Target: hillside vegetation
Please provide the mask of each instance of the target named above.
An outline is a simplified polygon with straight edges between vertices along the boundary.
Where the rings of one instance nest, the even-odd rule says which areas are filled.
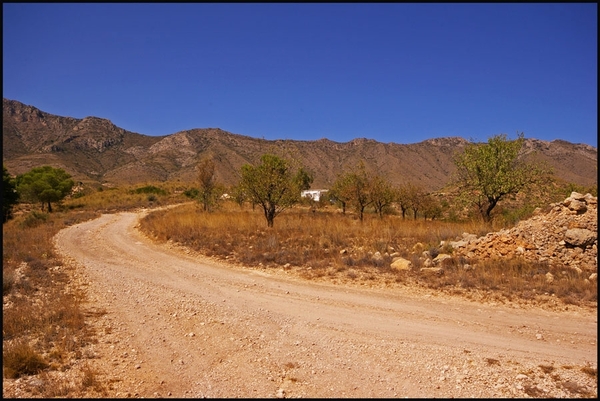
[[[416,144],[402,144],[410,133],[399,132],[396,142],[382,143],[372,139],[356,138],[343,144],[323,138],[312,142],[288,139],[267,140],[231,133],[219,128],[196,128],[157,137],[130,132],[116,126],[106,119],[91,116],[81,119],[53,115],[14,100],[3,99],[3,161],[12,175],[21,174],[36,166],[47,165],[65,169],[75,180],[92,185],[118,186],[128,184],[175,181],[190,183],[196,179],[196,167],[205,157],[214,159],[216,180],[227,186],[238,184],[240,167],[246,163],[257,164],[264,153],[275,153],[298,162],[314,175],[313,188],[329,188],[338,176],[360,161],[364,161],[366,168],[384,177],[396,186],[412,183],[430,191],[438,191],[447,186],[454,171],[453,156],[470,142],[458,137],[434,138]],[[528,137],[524,146],[529,157],[545,162],[554,170],[556,178],[564,182],[587,186],[597,184],[597,149],[588,145],[570,143],[564,140],[542,141]]]

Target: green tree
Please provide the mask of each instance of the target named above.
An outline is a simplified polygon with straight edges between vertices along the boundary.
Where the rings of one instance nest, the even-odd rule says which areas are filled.
[[[425,190],[421,186],[417,185],[410,185],[408,193],[408,201],[409,207],[413,213],[413,219],[416,220],[418,212],[424,208],[425,202],[424,200],[426,196]]]
[[[407,187],[408,186],[404,185],[400,187],[399,187],[397,191],[397,196],[396,200],[401,210],[402,217],[403,221],[406,217],[406,213],[409,207],[409,200]]]
[[[422,212],[424,219],[430,218],[433,220],[441,216],[443,211],[442,206],[439,200],[432,194],[426,194],[422,200]]]
[[[342,208],[342,213],[345,214],[347,205],[351,198],[351,194],[349,190],[349,174],[338,175],[336,180],[333,184],[328,193],[329,199],[340,205]]]
[[[422,200],[424,195],[424,191],[421,186],[409,182],[399,188],[397,200],[402,213],[402,218],[405,219],[408,210],[413,210],[413,218],[416,219],[418,211],[421,207]]]
[[[3,164],[3,172],[2,195],[3,224],[12,217],[12,210],[14,206],[18,203],[19,198],[19,194],[16,189],[16,183],[9,173],[6,167]]]
[[[503,198],[514,196],[529,187],[540,183],[548,171],[539,163],[527,162],[523,159],[522,150],[525,140],[522,132],[515,140],[509,140],[506,134],[501,134],[490,137],[487,143],[468,144],[464,151],[456,156],[454,161],[457,168],[457,181],[460,194],[462,198],[475,204],[484,221],[489,223],[492,219],[492,211]]]
[[[302,167],[300,167],[297,172],[295,177],[296,183],[297,184],[300,191],[309,190],[314,180],[314,176],[313,174]]]
[[[273,227],[275,217],[285,210],[289,208],[300,201],[301,187],[303,180],[301,176],[303,170],[299,168],[295,174],[289,161],[272,154],[266,154],[261,157],[261,163],[256,166],[247,164],[242,166],[241,171],[241,178],[239,186],[239,190],[246,194],[251,202],[258,204],[262,207],[268,227]]]
[[[372,180],[370,186],[370,194],[373,204],[373,206],[376,212],[382,218],[385,211],[397,198],[396,192],[391,183],[380,176],[375,176]]]
[[[28,172],[17,177],[17,190],[24,200],[35,202],[41,202],[43,212],[46,203],[48,207],[48,212],[52,212],[51,202],[58,202],[65,198],[70,192],[74,184],[74,182],[69,174],[65,170],[48,166],[43,166],[34,168]]]
[[[242,208],[244,203],[247,199],[247,196],[244,190],[241,186],[242,185],[235,185],[231,187],[228,193],[229,193],[232,199]]]
[[[351,203],[358,214],[361,222],[363,221],[365,208],[373,203],[373,199],[371,195],[371,179],[366,170],[364,162],[360,161],[353,171],[349,173],[345,180],[346,184],[345,191],[348,195]]]

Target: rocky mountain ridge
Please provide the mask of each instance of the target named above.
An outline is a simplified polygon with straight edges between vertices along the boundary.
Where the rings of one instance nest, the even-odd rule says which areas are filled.
[[[257,163],[265,152],[276,152],[296,160],[315,174],[314,188],[327,188],[334,182],[338,174],[364,160],[368,169],[384,176],[397,186],[410,181],[429,190],[438,190],[448,184],[454,171],[453,156],[470,142],[458,137],[429,139],[415,144],[383,143],[360,137],[344,143],[323,139],[312,141],[288,140],[266,140],[231,133],[218,128],[191,129],[164,136],[149,136],[124,130],[106,119],[94,117],[80,119],[53,115],[14,100],[3,99],[3,162],[12,174],[20,174],[36,166],[47,164],[63,168],[78,180],[118,185],[170,180],[193,181],[196,174],[195,167],[202,158],[212,157],[216,165],[216,179],[227,185],[236,184],[238,171],[244,163]],[[556,176],[565,181],[583,185],[597,184],[597,149],[588,145],[571,143],[560,140],[549,142],[527,138],[526,146],[527,152],[553,166]]]

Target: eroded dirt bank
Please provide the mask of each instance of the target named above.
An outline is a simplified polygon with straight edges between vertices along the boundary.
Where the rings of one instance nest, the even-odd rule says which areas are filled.
[[[503,305],[483,304],[406,288],[391,290],[362,289],[305,282],[283,272],[235,268],[165,245],[154,244],[135,229],[140,212],[109,215],[62,230],[56,237],[56,246],[67,262],[78,266],[75,283],[86,288],[92,309],[107,312],[96,320],[101,342],[90,346],[95,358],[89,360],[105,373],[111,396],[178,397],[521,397],[525,396],[558,397],[596,396],[597,379],[581,370],[585,367],[597,368],[597,312],[574,307],[562,312]]]

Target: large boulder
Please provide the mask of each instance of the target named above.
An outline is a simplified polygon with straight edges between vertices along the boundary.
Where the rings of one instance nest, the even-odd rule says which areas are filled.
[[[587,229],[579,228],[574,228],[566,230],[564,241],[569,244],[575,246],[581,247],[585,247],[589,245],[592,245],[597,238],[597,233]]]

